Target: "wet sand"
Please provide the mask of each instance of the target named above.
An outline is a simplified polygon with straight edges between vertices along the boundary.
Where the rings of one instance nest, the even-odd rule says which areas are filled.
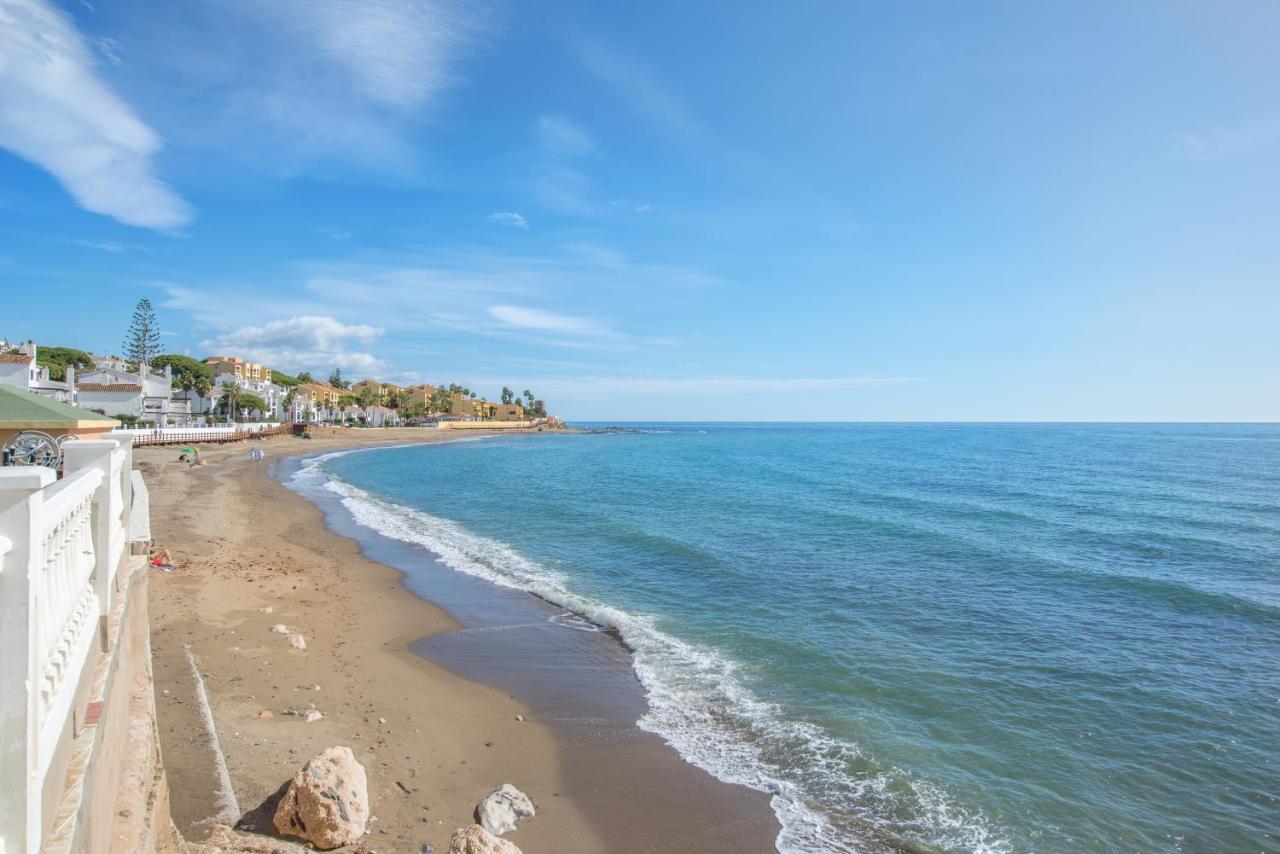
[[[202,448],[203,466],[179,464],[175,448],[138,449],[134,456],[151,489],[153,537],[192,566],[151,576],[154,657],[162,751],[170,780],[175,821],[189,839],[199,839],[211,817],[234,820],[262,805],[308,757],[330,745],[350,745],[368,771],[373,816],[367,843],[376,851],[446,851],[451,830],[471,822],[474,805],[492,788],[507,781],[529,793],[539,813],[506,837],[530,854],[541,852],[772,851],[778,828],[765,795],[715,780],[633,725],[645,707],[624,648],[607,635],[559,625],[560,611],[527,594],[495,587],[441,567],[428,552],[357,529],[334,503],[315,505],[271,477],[288,472],[285,457],[359,445],[438,441],[457,438],[452,434],[411,430],[343,430],[306,440],[287,438]],[[200,680],[207,695],[235,803],[217,797],[220,770],[197,697]],[[296,649],[271,627],[279,623],[305,637],[306,650]],[[313,707],[325,716],[312,724],[288,713]],[[250,447],[267,451],[266,463],[248,460]],[[192,676],[190,652],[203,679]]]

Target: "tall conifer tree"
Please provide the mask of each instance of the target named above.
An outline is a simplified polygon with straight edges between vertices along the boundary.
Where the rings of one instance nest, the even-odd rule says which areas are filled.
[[[124,356],[127,360],[138,363],[149,362],[159,354],[160,332],[155,312],[149,300],[144,297],[138,301],[123,345]]]

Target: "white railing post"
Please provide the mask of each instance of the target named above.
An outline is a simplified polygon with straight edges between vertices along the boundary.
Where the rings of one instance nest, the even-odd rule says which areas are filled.
[[[76,440],[63,445],[63,467],[64,479],[87,469],[99,469],[103,476],[95,492],[93,503],[93,538],[95,557],[93,584],[102,616],[109,614],[113,600],[112,591],[117,562],[121,559],[121,548],[128,532],[115,530],[119,525],[121,495],[118,476],[112,477],[112,453],[119,448],[115,440]]]
[[[42,490],[56,481],[55,471],[39,467],[0,467],[0,536],[9,542],[9,552],[0,557],[0,760],[0,851],[4,854],[36,854],[41,846],[42,825],[38,733],[39,671],[35,616],[36,575],[43,570]]]

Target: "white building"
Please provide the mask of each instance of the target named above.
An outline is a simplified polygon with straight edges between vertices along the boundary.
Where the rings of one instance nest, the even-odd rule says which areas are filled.
[[[67,367],[67,381],[50,380],[48,368],[39,366],[37,362],[38,351],[34,341],[28,341],[24,344],[0,347],[0,383],[23,389],[65,403],[74,405],[77,401],[76,396],[74,367]],[[16,352],[3,352],[9,350]]]
[[[396,410],[379,405],[373,405],[362,408],[362,412],[365,424],[370,427],[390,427],[399,426],[401,422],[400,416]]]
[[[167,365],[163,372],[153,372],[144,362],[136,374],[114,368],[98,368],[82,373],[77,382],[78,405],[82,408],[98,411],[113,417],[125,416],[151,422],[155,426],[190,423],[192,412],[191,401],[175,395],[172,388],[172,369]]]

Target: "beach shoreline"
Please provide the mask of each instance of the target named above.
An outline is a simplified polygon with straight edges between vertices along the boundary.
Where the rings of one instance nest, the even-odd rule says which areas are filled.
[[[334,514],[278,481],[265,464],[248,460],[249,447],[266,450],[269,462],[342,450],[459,440],[458,435],[411,430],[337,430],[304,442],[290,438],[207,449],[204,465],[188,468],[171,448],[140,449],[135,455],[151,487],[155,540],[193,563],[189,569],[152,576],[153,644],[162,747],[173,783],[174,817],[183,832],[197,838],[210,817],[231,812],[213,796],[217,774],[208,739],[200,737],[189,651],[199,663],[239,813],[254,811],[311,755],[333,744],[349,744],[369,772],[373,821],[367,839],[375,850],[446,851],[451,830],[471,822],[472,807],[492,788],[509,781],[531,795],[540,813],[508,837],[525,851],[772,851],[779,828],[766,794],[724,783],[688,763],[660,739],[635,727],[635,694],[612,700],[616,716],[604,726],[596,715],[566,715],[563,711],[627,689],[570,695],[557,685],[558,713],[539,692],[536,674],[511,682],[520,667],[491,665],[516,653],[517,641],[492,631],[480,647],[466,645],[481,633],[461,631],[477,619],[518,620],[502,608],[554,607],[527,594],[501,605],[499,591],[469,592],[474,609],[458,619],[430,600],[430,591],[406,589],[406,562],[435,563],[427,554],[402,553],[388,564],[366,538],[335,530]],[[630,659],[622,645],[608,638],[617,653],[603,669],[617,679]],[[306,650],[292,649],[288,637],[270,631],[277,623],[305,637]],[[314,706],[325,717],[310,724],[293,714]]]

